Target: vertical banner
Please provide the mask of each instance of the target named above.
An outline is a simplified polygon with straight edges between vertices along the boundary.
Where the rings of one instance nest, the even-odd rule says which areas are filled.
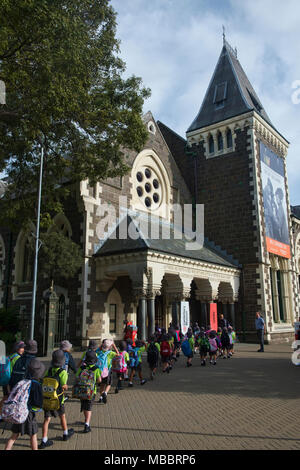
[[[264,210],[265,216],[266,238],[267,248],[268,252],[276,254],[285,258],[291,258],[287,205],[285,185],[284,161],[261,142],[260,143],[261,177],[262,181]]]
[[[217,311],[217,304],[215,303],[211,303],[210,306],[210,323],[211,329],[217,331],[218,326]]]
[[[186,334],[190,325],[190,311],[189,302],[183,301],[180,304],[181,310],[180,314],[181,322],[181,330],[184,335]]]

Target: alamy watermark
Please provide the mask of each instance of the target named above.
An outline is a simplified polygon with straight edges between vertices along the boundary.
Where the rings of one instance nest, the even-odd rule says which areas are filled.
[[[129,239],[134,240],[141,238],[145,240],[183,240],[185,250],[198,250],[202,248],[204,243],[204,205],[198,204],[193,208],[192,204],[179,205],[181,204],[161,205],[157,214],[132,210],[128,208],[128,200],[126,196],[120,196],[118,209],[113,205],[106,203],[99,205],[95,214],[100,218],[96,228],[96,233],[101,245],[108,238],[112,239],[125,240]],[[161,217],[160,214],[167,214],[172,223],[168,222],[165,217]]]
[[[5,105],[6,103],[6,89],[4,81],[0,80],[0,105]]]

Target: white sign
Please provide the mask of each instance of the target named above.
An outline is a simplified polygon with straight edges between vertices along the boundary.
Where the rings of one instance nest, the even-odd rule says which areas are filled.
[[[181,302],[181,316],[180,314],[181,322],[181,330],[184,335],[186,334],[190,325],[190,313],[189,302],[183,302],[185,301]]]

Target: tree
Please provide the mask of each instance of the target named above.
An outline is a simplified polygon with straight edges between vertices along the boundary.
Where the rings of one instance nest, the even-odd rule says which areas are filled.
[[[82,267],[83,257],[82,251],[79,246],[59,231],[54,230],[46,233],[42,233],[40,238],[42,243],[39,252],[39,274],[47,277],[50,282],[61,278],[68,279],[74,277],[78,271]]]
[[[2,0],[0,7],[1,26],[0,31],[0,78],[6,85],[6,105],[0,105],[0,171],[6,170],[8,178],[8,188],[2,200],[1,217],[6,223],[24,221],[34,218],[40,160],[40,144],[44,146],[45,158],[42,207],[44,212],[61,211],[61,199],[68,191],[66,183],[87,179],[93,184],[101,179],[125,174],[127,170],[125,149],[139,151],[145,143],[147,133],[141,118],[143,102],[149,95],[149,90],[142,87],[141,79],[136,77],[123,78],[125,65],[118,56],[119,44],[116,38],[116,14],[108,0]]]

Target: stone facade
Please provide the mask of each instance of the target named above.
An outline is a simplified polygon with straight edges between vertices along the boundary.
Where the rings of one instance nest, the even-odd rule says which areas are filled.
[[[189,301],[192,320],[206,326],[209,322],[211,305],[216,303],[218,314],[222,313],[233,323],[241,340],[252,341],[255,337],[254,317],[257,311],[262,312],[266,320],[267,341],[286,341],[293,336],[293,324],[299,311],[300,239],[300,214],[295,210],[289,220],[291,259],[269,253],[267,248],[260,149],[261,141],[284,162],[284,185],[288,215],[290,211],[286,164],[288,143],[273,127],[231,48],[225,43],[217,68],[199,113],[184,139],[159,121],[149,112],[143,117],[148,133],[148,140],[140,153],[125,150],[125,160],[129,169],[127,175],[100,181],[92,188],[86,180],[71,188],[70,195],[65,202],[64,213],[53,218],[57,227],[81,246],[84,259],[78,276],[69,280],[56,280],[54,288],[59,297],[59,307],[54,332],[48,332],[47,297],[50,282],[46,279],[38,279],[38,285],[35,336],[39,342],[42,354],[47,350],[47,338],[50,333],[55,335],[55,344],[66,337],[77,347],[86,346],[89,340],[110,337],[116,340],[123,338],[124,321],[131,321],[139,326],[139,334],[143,339],[153,332],[155,321],[167,328],[170,322],[179,322],[180,301]],[[27,241],[30,233],[13,234],[3,227],[0,231],[0,307],[14,306],[19,309],[23,325],[29,325],[32,298],[32,264],[28,258]],[[177,218],[171,208],[204,204],[204,246],[193,253],[184,251],[182,242],[156,242],[145,237],[143,231],[136,228],[137,239],[114,242],[114,230],[121,231],[125,220],[129,223],[128,214],[154,215],[167,228],[174,227]],[[125,230],[133,227],[132,220]]]

